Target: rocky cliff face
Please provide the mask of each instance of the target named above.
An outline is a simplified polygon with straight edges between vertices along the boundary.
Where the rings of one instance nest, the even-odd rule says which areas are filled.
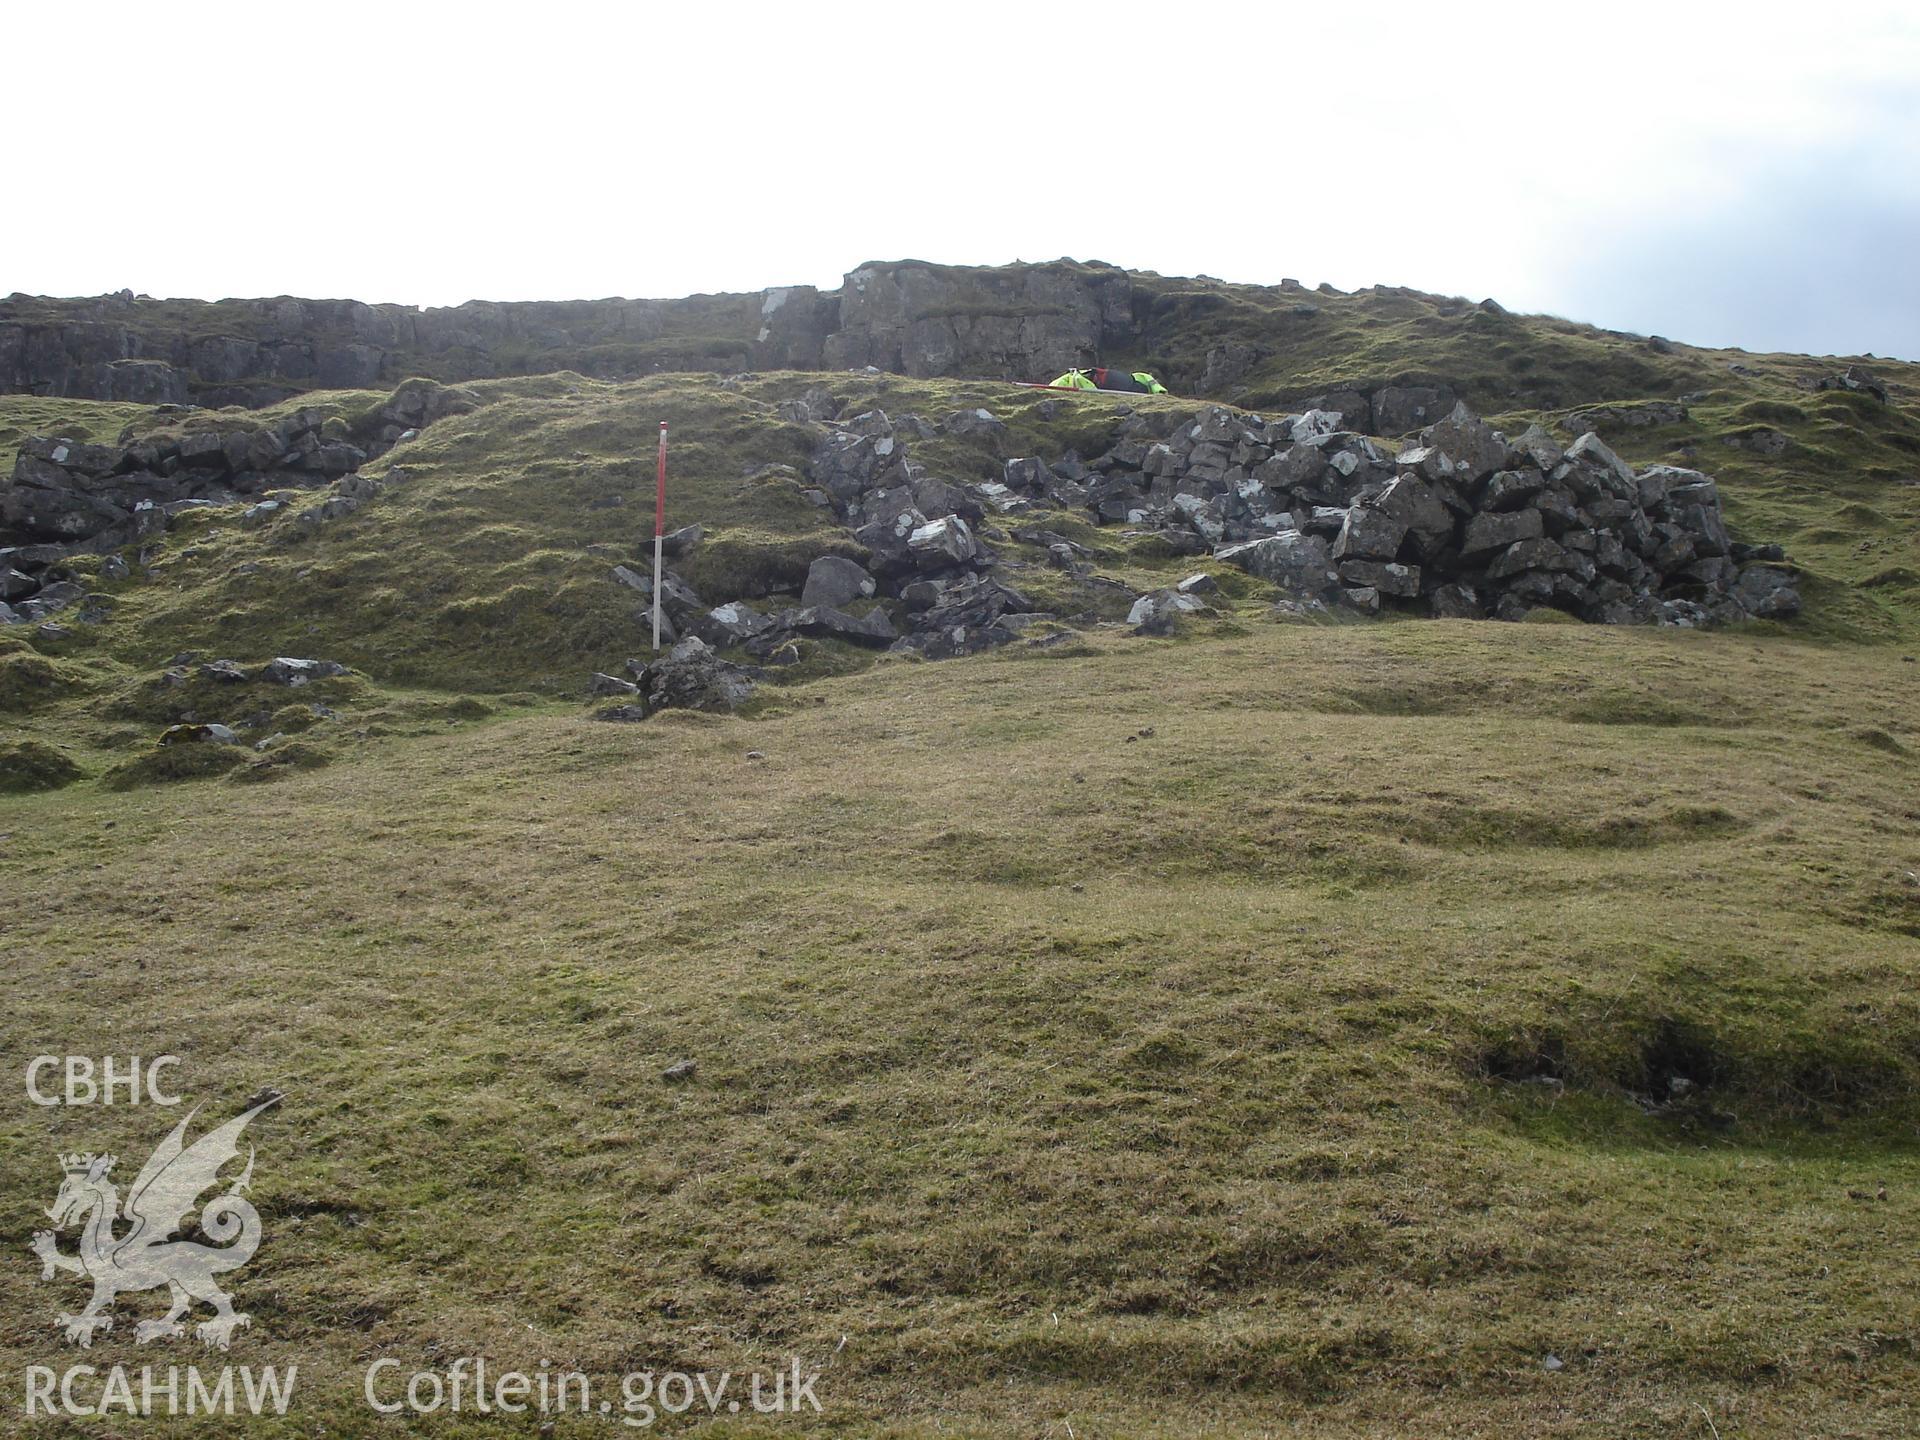
[[[1098,363],[1152,369],[1176,393],[1258,409],[1315,408],[1336,412],[1352,431],[1399,437],[1436,422],[1461,399],[1485,413],[1566,408],[1621,397],[1679,397],[1756,373],[1743,358],[1506,311],[1499,306],[1384,286],[1348,293],[1286,281],[1272,288],[1131,272],[1095,261],[959,268],[914,261],[864,263],[833,291],[805,285],[667,300],[471,303],[439,309],[298,298],[172,302],[126,293],[78,301],[16,296],[0,300],[0,392],[152,403],[260,406],[316,389],[389,388],[412,376],[451,382],[571,370],[609,381],[661,373],[872,369],[918,377],[1045,380],[1070,366]],[[1796,378],[1806,390],[1824,381],[1810,368]]]
[[[1298,287],[1203,287],[1072,261],[975,268],[908,262],[866,264],[849,273],[836,293],[805,285],[681,299],[466,304],[442,309],[286,298],[210,302],[157,300],[128,292],[85,300],[53,300],[17,295],[0,302],[0,390],[66,397],[140,402],[261,405],[312,389],[385,388],[415,375],[449,382],[571,369],[606,380],[670,370],[873,368],[916,376],[1046,379],[1067,367],[1107,361],[1171,365],[1183,390],[1200,394],[1233,393],[1272,347],[1245,341],[1211,344],[1195,340],[1196,325],[1230,307],[1242,326],[1308,326],[1318,311]],[[1331,403],[1362,429],[1397,420],[1397,410],[1375,417],[1370,392],[1351,388]],[[1434,390],[1431,414],[1408,409],[1409,428],[1446,412],[1455,396]]]
[[[154,300],[125,293],[79,302],[13,296],[0,303],[0,390],[64,397],[140,402],[262,405],[313,389],[384,388],[414,375],[450,381],[567,369],[614,380],[669,369],[732,369],[750,361],[776,367],[817,364],[824,319],[818,300],[790,291],[757,296],[700,296],[671,301],[625,300],[469,304],[441,309],[285,298],[210,302]],[[775,294],[788,301],[766,310]]]
[[[415,375],[451,381],[572,369],[603,379],[624,379],[665,370],[806,369],[870,365],[917,375],[960,373],[1023,376],[1090,360],[1105,336],[1124,330],[1128,284],[1124,271],[1083,276],[1077,267],[1022,267],[1017,271],[961,271],[905,264],[856,270],[835,295],[807,285],[684,299],[466,304],[442,309],[286,298],[211,302],[155,300],[126,293],[86,300],[51,300],[15,295],[0,303],[0,391],[151,404],[267,405],[311,389],[381,388]]]
[[[1125,347],[1134,338],[1131,276],[1117,269],[1064,264],[966,269],[910,263],[864,266],[846,275],[839,295],[837,328],[825,339],[824,354],[828,368],[872,367],[917,376],[974,375],[982,377],[1044,379],[1072,366],[1084,365],[1110,347]]]

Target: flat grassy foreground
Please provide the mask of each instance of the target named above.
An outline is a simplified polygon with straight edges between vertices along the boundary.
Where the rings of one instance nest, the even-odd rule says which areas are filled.
[[[1920,670],[1898,650],[1572,627],[1402,623],[1322,629],[1249,624],[1175,642],[1115,638],[928,666],[903,661],[791,691],[756,720],[673,715],[619,727],[560,704],[369,743],[325,769],[251,787],[207,782],[0,798],[9,1093],[0,1120],[0,1348],[12,1387],[28,1364],[219,1364],[190,1344],[133,1345],[158,1295],[122,1296],[116,1329],[85,1355],[57,1343],[51,1316],[85,1299],[78,1280],[43,1286],[26,1247],[60,1181],[57,1151],[114,1148],[131,1174],[180,1111],[31,1107],[19,1072],[34,1053],[180,1055],[172,1083],[223,1120],[265,1085],[288,1095],[252,1127],[266,1244],[234,1288],[253,1321],[225,1361],[300,1367],[289,1415],[232,1429],[295,1436],[402,1433],[359,1399],[371,1360],[429,1369],[475,1354],[499,1368],[774,1370],[794,1353],[823,1368],[820,1418],[759,1421],[767,1434],[1893,1436],[1914,1433],[1919,1293]],[[75,1433],[219,1433],[185,1419],[74,1428]],[[598,1416],[557,1420],[557,1435],[628,1433]]]

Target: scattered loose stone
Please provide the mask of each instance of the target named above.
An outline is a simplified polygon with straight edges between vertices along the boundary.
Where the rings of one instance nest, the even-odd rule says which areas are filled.
[[[239,737],[233,729],[224,724],[216,723],[184,723],[169,726],[162,732],[157,743],[162,746],[195,743],[207,743],[223,745],[239,744]]]

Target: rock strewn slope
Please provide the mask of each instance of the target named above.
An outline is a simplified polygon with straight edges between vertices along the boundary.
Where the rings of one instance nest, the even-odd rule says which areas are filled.
[[[1009,431],[985,408],[956,411],[938,423],[871,410],[835,419],[820,392],[782,402],[782,414],[813,426],[821,435],[808,470],[816,503],[832,510],[866,552],[865,567],[839,555],[815,560],[797,606],[766,614],[737,597],[711,610],[676,574],[666,576],[668,622],[704,643],[673,660],[689,694],[729,709],[745,697],[712,685],[712,646],[739,649],[760,662],[792,662],[801,636],[947,658],[1009,643],[1045,622],[1086,623],[1092,617],[1055,614],[1030,598],[995,544],[1044,545],[1049,566],[1096,585],[1085,547],[1036,525],[997,528],[1027,514],[1060,513],[1149,535],[1164,551],[1227,562],[1276,587],[1280,610],[1297,615],[1403,610],[1446,618],[1520,620],[1544,606],[1600,623],[1693,626],[1795,616],[1802,602],[1778,547],[1737,544],[1728,534],[1715,481],[1698,471],[1656,464],[1636,472],[1589,430],[1565,450],[1537,425],[1512,442],[1460,405],[1404,449],[1337,428],[1340,416],[1319,410],[1269,420],[1216,407],[1198,415],[1142,414],[1120,405],[1109,448],[1093,458],[1010,456],[1000,481],[954,485],[911,458],[912,443],[939,435],[1005,453]],[[1141,633],[1167,633],[1181,616],[1206,612],[1212,577],[1199,574],[1171,589],[1129,596],[1129,620]],[[613,578],[646,592],[649,579],[623,565]]]
[[[473,398],[431,382],[413,381],[400,386],[389,399],[349,419],[321,408],[301,407],[270,421],[256,422],[243,417],[183,416],[187,427],[116,445],[78,442],[61,436],[27,436],[21,441],[11,475],[0,482],[0,623],[42,619],[79,597],[62,563],[82,555],[108,556],[163,534],[170,519],[192,509],[224,506],[274,487],[312,488],[332,483],[338,493],[314,512],[314,518],[334,518],[381,484],[358,471],[434,420],[474,408]],[[246,511],[245,523],[265,522],[288,507],[270,499]]]

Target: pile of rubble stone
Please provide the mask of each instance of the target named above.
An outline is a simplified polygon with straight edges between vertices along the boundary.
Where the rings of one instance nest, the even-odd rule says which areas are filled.
[[[956,485],[911,460],[908,443],[937,432],[962,437],[1005,455],[1008,431],[985,410],[961,410],[938,425],[873,410],[836,422],[813,396],[783,405],[782,417],[822,428],[809,469],[811,499],[832,509],[868,557],[823,556],[813,563],[798,605],[766,613],[739,599],[711,609],[671,570],[662,578],[670,632],[705,642],[663,665],[691,667],[690,692],[730,707],[745,690],[710,683],[714,649],[738,649],[765,665],[797,658],[797,637],[833,638],[941,659],[1007,643],[1051,619],[1005,578],[1009,568],[983,536],[998,517],[1060,511],[1156,540],[1164,552],[1220,559],[1273,584],[1290,613],[1402,610],[1445,618],[1519,619],[1544,606],[1600,623],[1696,626],[1797,614],[1801,600],[1776,546],[1743,546],[1728,535],[1714,481],[1697,471],[1662,465],[1635,471],[1589,430],[1564,448],[1538,425],[1510,440],[1459,405],[1409,443],[1393,445],[1339,428],[1340,414],[1320,409],[1270,420],[1217,407],[1186,417],[1117,411],[1112,445],[1096,458],[1005,457],[999,480]],[[1202,572],[1169,589],[1127,598],[1129,623],[1138,633],[1166,634],[1182,615],[1205,612],[1216,583]],[[1044,548],[1048,562],[1098,587],[1086,549],[1060,533],[1032,525],[1011,529],[1011,539]],[[650,592],[651,575],[622,565],[613,578]]]
[[[1375,611],[1392,606],[1441,616],[1517,618],[1545,605],[1600,623],[1704,624],[1792,616],[1801,604],[1777,547],[1740,545],[1727,534],[1716,484],[1701,472],[1664,465],[1635,471],[1589,430],[1565,449],[1537,425],[1511,441],[1460,406],[1401,447],[1340,429],[1337,412],[1315,410],[1271,420],[1219,408],[1184,418],[1120,412],[1110,449],[1096,458],[1007,458],[1000,481],[962,487],[929,475],[908,458],[906,436],[878,410],[833,427],[815,453],[811,477],[868,552],[873,585],[903,602],[909,628],[901,643],[930,654],[960,653],[1019,633],[1005,618],[1034,608],[989,575],[996,559],[970,529],[986,514],[1052,508],[1151,533],[1175,554],[1214,555],[1273,582],[1295,600]],[[1003,444],[1005,431],[984,412],[960,412],[941,428]],[[1023,530],[1018,538],[1047,540],[1051,562],[1073,568],[1075,547],[1062,536]]]
[[[797,605],[765,612],[740,599],[710,609],[675,571],[663,573],[663,608],[669,640],[688,634],[718,648],[737,648],[766,665],[798,659],[797,638],[823,638],[944,658],[1007,642],[1041,618],[1036,605],[1000,577],[1001,559],[978,531],[998,484],[966,488],[931,476],[906,458],[906,438],[934,433],[927,423],[907,416],[897,425],[875,410],[829,427],[810,466],[817,502],[831,507],[866,553],[864,565],[842,555],[824,555],[812,563]],[[990,444],[1000,444],[1006,429],[986,411],[972,410],[950,417],[940,429]],[[650,596],[651,571],[625,565],[613,568],[612,579]],[[812,420],[813,411],[795,401],[794,414]]]
[[[1302,600],[1375,611],[1391,605],[1447,618],[1521,618],[1536,606],[1561,609],[1598,623],[1705,624],[1792,616],[1801,603],[1776,546],[1742,546],[1728,536],[1715,483],[1701,472],[1664,465],[1635,471],[1590,431],[1564,449],[1537,425],[1511,441],[1460,406],[1403,447],[1337,429],[1338,416],[1317,410],[1270,421],[1217,408],[1174,425],[1161,436],[1144,415],[1124,418],[1116,445],[1092,462],[1014,459],[1005,466],[1005,487],[1042,503],[1088,509],[1101,521],[1152,530],[1177,552],[1214,554]]]

